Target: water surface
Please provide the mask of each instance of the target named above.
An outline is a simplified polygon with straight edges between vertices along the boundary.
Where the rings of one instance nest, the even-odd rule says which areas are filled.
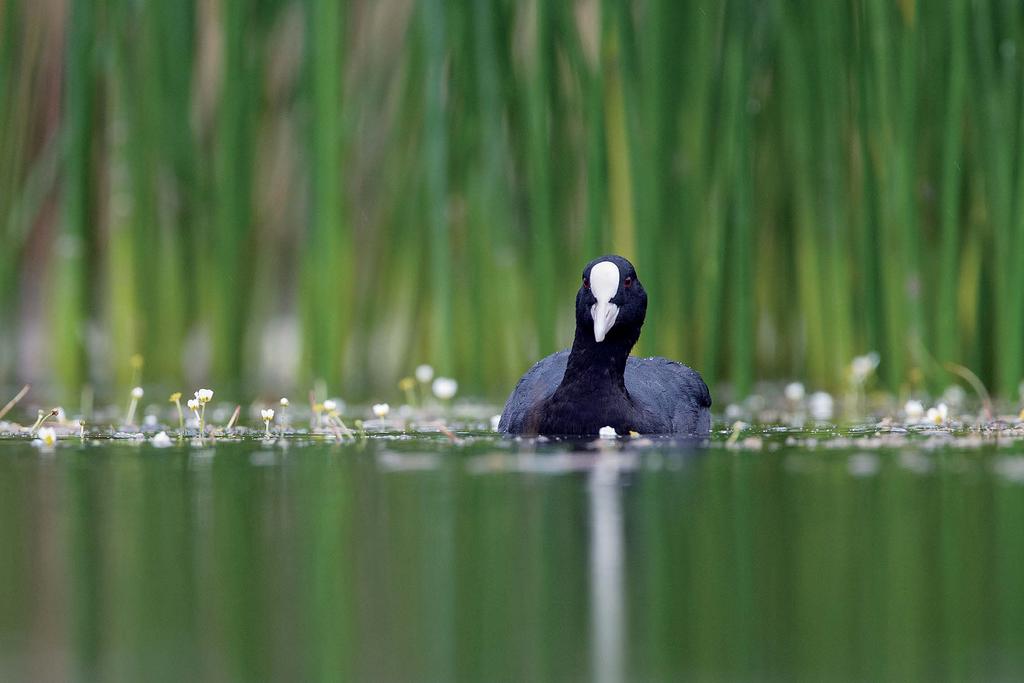
[[[745,449],[730,449],[719,439],[708,448],[653,443],[577,451],[565,444],[525,445],[476,436],[456,444],[437,434],[399,439],[376,437],[357,443],[227,441],[158,449],[146,444],[64,441],[50,453],[22,441],[0,441],[0,674],[2,680],[366,680],[370,681],[687,680],[912,680],[1015,679],[1024,674],[1024,449],[1018,443],[912,437],[893,444],[861,432],[841,441],[766,431]]]

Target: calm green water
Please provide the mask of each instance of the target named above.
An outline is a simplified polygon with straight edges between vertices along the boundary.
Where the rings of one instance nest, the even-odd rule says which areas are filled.
[[[544,680],[912,680],[1019,679],[1024,673],[1024,453],[1020,446],[933,447],[922,439],[900,448],[786,446],[780,434],[755,451],[674,448],[669,445],[571,455],[562,447],[527,448],[483,438],[456,447],[435,436],[400,441],[373,439],[360,445],[224,443],[208,448],[62,444],[50,454],[23,442],[0,442],[0,680],[216,680],[517,681]]]

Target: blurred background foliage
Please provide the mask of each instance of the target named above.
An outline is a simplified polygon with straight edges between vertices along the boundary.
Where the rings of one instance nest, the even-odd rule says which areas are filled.
[[[345,396],[389,395],[413,365],[426,360],[461,381],[464,392],[500,399],[532,361],[571,342],[573,298],[584,262],[610,250],[633,258],[651,297],[640,352],[681,358],[702,371],[714,389],[743,396],[757,379],[801,377],[818,386],[841,387],[853,355],[877,349],[883,385],[900,392],[948,383],[947,360],[970,367],[1005,397],[1015,396],[1024,370],[1024,136],[1022,71],[1023,3],[1000,0],[954,0],[927,8],[910,0],[745,0],[714,2],[691,0],[1,0],[0,25],[0,383],[35,380],[74,397],[81,386],[122,387],[131,380],[131,354],[144,355],[146,382],[202,382],[227,392],[285,391],[321,377]]]

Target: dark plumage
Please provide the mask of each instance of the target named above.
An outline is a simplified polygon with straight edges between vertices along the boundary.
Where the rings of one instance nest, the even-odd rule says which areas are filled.
[[[710,394],[699,373],[682,364],[662,358],[637,358],[628,356],[639,336],[646,314],[647,296],[630,261],[618,256],[606,256],[590,262],[583,271],[583,283],[576,296],[576,333],[571,349],[553,354],[536,363],[522,378],[506,402],[499,424],[499,431],[512,434],[534,434],[575,436],[596,435],[602,426],[611,426],[619,433],[707,435],[710,430]]]

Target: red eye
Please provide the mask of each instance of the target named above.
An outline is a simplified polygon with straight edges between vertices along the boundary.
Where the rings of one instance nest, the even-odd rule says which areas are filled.
[[[589,278],[584,277],[583,280],[583,287],[588,290],[590,289],[590,283]]]
[[[627,276],[624,280],[624,285],[626,288],[630,288],[632,286],[633,282],[633,278],[629,276]]]

